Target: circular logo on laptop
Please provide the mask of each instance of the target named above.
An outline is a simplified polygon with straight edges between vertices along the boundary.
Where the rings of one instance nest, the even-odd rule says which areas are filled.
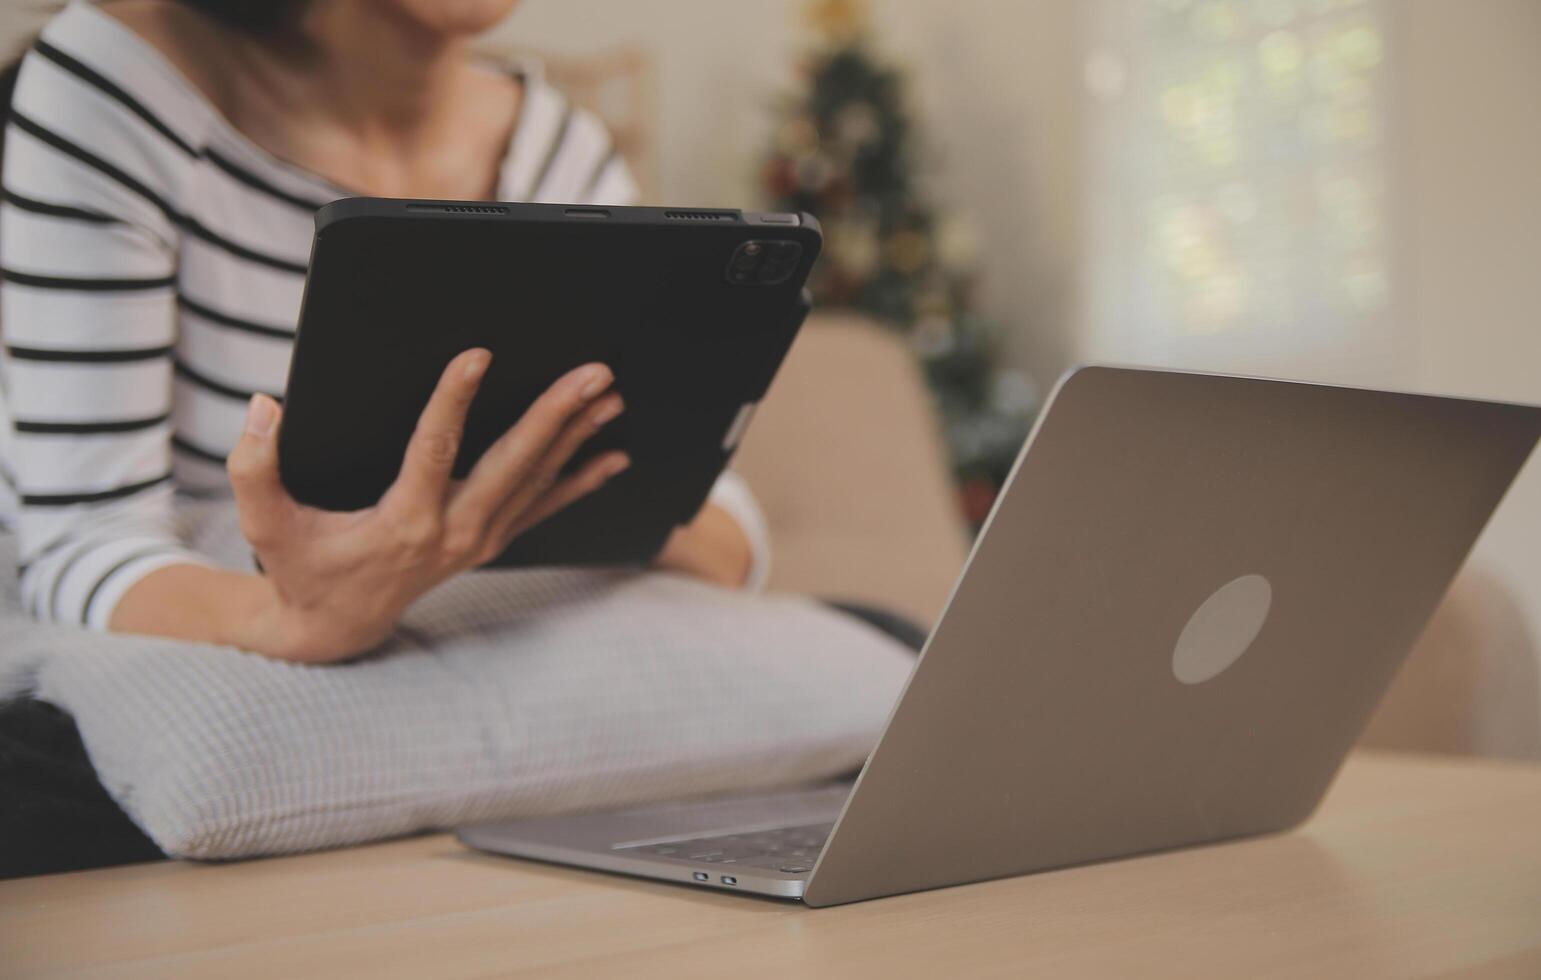
[[[1250,647],[1259,633],[1271,608],[1272,586],[1263,575],[1248,574],[1228,582],[1206,599],[1193,614],[1180,634],[1173,653],[1172,668],[1177,679],[1184,684],[1195,685],[1211,680],[1233,665]]]

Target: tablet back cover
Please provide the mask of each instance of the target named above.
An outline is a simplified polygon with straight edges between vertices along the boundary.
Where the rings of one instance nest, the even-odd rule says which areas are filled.
[[[493,362],[471,411],[455,473],[460,478],[552,381],[578,365],[596,360],[612,367],[627,410],[583,449],[568,468],[611,448],[625,449],[633,464],[606,486],[516,539],[494,565],[628,564],[649,561],[674,529],[694,517],[737,445],[724,441],[740,414],[763,398],[807,310],[801,289],[819,249],[820,235],[812,218],[644,208],[568,208],[560,205],[470,204],[352,199],[330,205],[320,213],[287,393],[279,456],[284,482],[297,501],[331,510],[355,510],[373,505],[395,479],[414,425],[445,365],[461,351],[478,346],[492,350]],[[797,242],[802,256],[787,279],[771,284],[730,282],[730,265],[738,248],[750,241]]]

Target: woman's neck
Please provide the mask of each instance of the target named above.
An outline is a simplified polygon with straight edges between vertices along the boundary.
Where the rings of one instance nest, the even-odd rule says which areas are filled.
[[[463,89],[467,55],[465,39],[429,33],[390,6],[367,0],[333,0],[313,6],[292,29],[277,37],[252,41],[254,69],[277,86],[269,91],[286,102],[285,114],[329,119],[372,143],[414,142],[432,131]]]
[[[475,70],[467,59],[468,37],[427,30],[393,5],[373,0],[313,0],[297,23],[270,37],[234,31],[180,3],[163,0],[108,0],[102,7],[161,50],[246,137],[273,154],[319,174],[338,186],[379,196],[479,198],[497,189],[498,168],[522,104],[522,89],[511,77]]]
[[[371,0],[330,0],[312,5],[298,23],[278,36],[238,41],[242,90],[235,95],[238,127],[281,156],[302,162],[341,186],[383,196],[486,197],[497,190],[497,167],[522,101],[519,87],[509,78],[475,70],[469,63],[466,37],[429,32],[390,5]]]

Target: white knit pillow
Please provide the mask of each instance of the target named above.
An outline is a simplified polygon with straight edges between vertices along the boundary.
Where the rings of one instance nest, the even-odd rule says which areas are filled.
[[[724,591],[671,575],[570,571],[479,573],[457,579],[415,605],[391,646],[377,655],[342,666],[305,667],[225,649],[38,625],[15,609],[14,584],[6,580],[0,618],[0,675],[29,672],[37,695],[71,712],[106,788],[162,850],[181,857],[230,858],[319,849],[465,823],[812,780],[855,768],[869,751],[914,660],[909,652],[876,630],[809,600]],[[0,533],[0,568],[11,566],[9,536]]]

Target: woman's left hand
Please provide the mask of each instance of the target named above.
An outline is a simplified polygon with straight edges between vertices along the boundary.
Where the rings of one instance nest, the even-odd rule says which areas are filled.
[[[734,588],[744,586],[752,567],[753,555],[749,539],[736,520],[724,508],[708,503],[691,523],[675,530],[654,562],[657,568],[693,576],[718,585]]]

